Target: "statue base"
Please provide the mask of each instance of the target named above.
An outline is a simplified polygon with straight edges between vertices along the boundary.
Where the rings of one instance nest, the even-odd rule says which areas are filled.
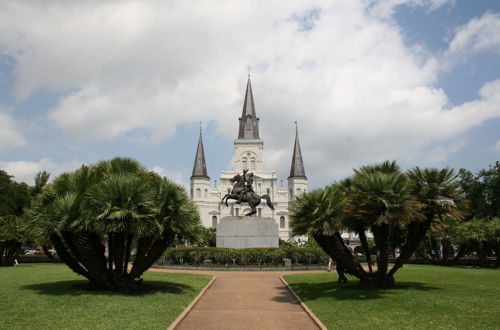
[[[254,248],[279,247],[279,227],[275,220],[271,218],[249,216],[251,217],[239,216],[228,216],[221,219],[216,229],[216,246],[223,248]]]

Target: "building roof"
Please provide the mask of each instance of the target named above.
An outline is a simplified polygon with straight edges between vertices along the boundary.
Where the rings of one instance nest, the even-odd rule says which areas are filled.
[[[305,172],[304,164],[303,162],[301,150],[299,141],[298,130],[296,130],[296,134],[294,147],[291,166],[290,174],[289,178],[298,177],[307,178]]]
[[[247,84],[244,103],[241,117],[239,119],[239,128],[238,139],[260,139],[259,134],[259,118],[257,118],[255,108],[251,83],[249,76]]]
[[[204,149],[201,130],[200,129],[200,134],[197,148],[196,153],[193,169],[191,178],[192,177],[200,177],[209,178],[207,171],[205,158]]]

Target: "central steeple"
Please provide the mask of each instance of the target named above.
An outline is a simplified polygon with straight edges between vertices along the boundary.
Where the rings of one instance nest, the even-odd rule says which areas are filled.
[[[241,117],[239,119],[239,128],[238,139],[260,139],[259,132],[259,118],[257,118],[255,108],[252,89],[251,82],[249,76],[247,84],[244,103]]]

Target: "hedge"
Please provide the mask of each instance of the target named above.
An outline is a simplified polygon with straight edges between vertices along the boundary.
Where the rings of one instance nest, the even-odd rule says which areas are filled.
[[[159,261],[160,263],[177,264],[191,264],[198,265],[207,262],[218,265],[284,265],[284,259],[290,259],[293,264],[301,264],[305,265],[318,264],[324,264],[328,262],[329,258],[321,249],[309,248],[257,248],[237,249],[221,248],[199,247],[191,247],[189,248],[173,248],[166,251],[163,257]]]

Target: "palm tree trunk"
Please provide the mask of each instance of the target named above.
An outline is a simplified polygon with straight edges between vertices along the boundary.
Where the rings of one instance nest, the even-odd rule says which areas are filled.
[[[113,272],[113,243],[114,245],[113,238],[113,233],[109,232],[108,235],[108,268],[110,272]]]
[[[345,245],[339,232],[337,232],[333,235],[328,235],[316,234],[313,236],[316,241],[321,248],[335,261],[337,269],[339,276],[343,275],[340,273],[347,273],[355,276],[362,280],[367,278],[367,275],[363,268],[355,258],[352,255]]]
[[[478,253],[480,265],[480,267],[486,267],[488,266],[487,255],[487,250],[486,245],[484,241],[481,241],[479,244],[479,249]]]
[[[443,252],[441,262],[442,265],[448,265],[449,263],[449,258],[452,247],[451,242],[450,240],[445,238],[441,240],[442,250]]]
[[[121,274],[123,267],[123,262],[125,247],[125,234],[121,232],[120,233],[116,233],[114,234],[113,245],[113,256],[115,268],[115,273],[120,274]]]
[[[398,269],[399,269],[404,265],[417,249],[419,245],[424,238],[427,232],[430,227],[431,221],[426,221],[424,222],[417,222],[411,223],[408,227],[408,232],[407,239],[405,243],[401,248],[401,253],[391,270],[389,271],[388,276],[393,276]]]
[[[388,264],[389,242],[389,234],[390,228],[388,224],[383,224],[379,225],[372,225],[371,229],[374,235],[374,238],[377,249],[377,267],[375,285],[378,287],[389,287],[394,285],[393,277],[387,275]]]
[[[61,237],[57,234],[52,234],[50,237],[52,243],[60,259],[71,269],[76,273],[85,277],[91,282],[95,282],[95,278],[85,269],[79,264],[76,258],[74,258],[66,247]]]
[[[134,236],[132,234],[128,234],[126,239],[127,239],[126,245],[125,256],[125,260],[123,269],[123,273],[124,275],[127,274],[128,266],[130,258],[132,241]]]
[[[173,240],[175,236],[173,232],[165,230],[162,234],[162,236],[153,243],[147,254],[145,254],[143,258],[139,258],[139,256],[136,256],[132,269],[130,273],[131,278],[139,278],[142,274],[145,271],[161,256],[169,245]]]
[[[365,232],[363,228],[359,229],[358,228],[358,233],[363,250],[365,255],[365,259],[366,259],[368,266],[370,274],[371,273],[373,272],[372,268],[372,264],[371,255],[369,250],[369,246],[367,240],[367,238]]]

